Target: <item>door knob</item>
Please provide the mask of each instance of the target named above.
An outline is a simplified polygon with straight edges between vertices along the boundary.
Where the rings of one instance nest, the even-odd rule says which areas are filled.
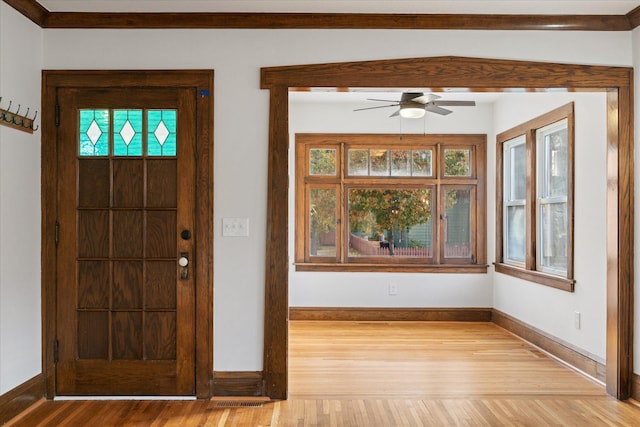
[[[184,280],[188,279],[188,273],[189,257],[188,259],[189,254],[186,252],[182,252],[180,253],[180,257],[178,260],[178,264],[180,268],[179,271],[180,279]]]

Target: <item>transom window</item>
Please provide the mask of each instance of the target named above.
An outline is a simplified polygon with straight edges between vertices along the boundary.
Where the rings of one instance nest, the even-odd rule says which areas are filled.
[[[486,137],[482,135],[406,135],[356,134],[296,134],[296,264],[298,270],[427,271],[486,271],[486,212],[485,189]]]
[[[566,290],[573,290],[573,171],[574,123],[573,102],[502,133],[497,136],[497,147],[498,165],[503,164],[497,178],[498,202],[496,271]]]

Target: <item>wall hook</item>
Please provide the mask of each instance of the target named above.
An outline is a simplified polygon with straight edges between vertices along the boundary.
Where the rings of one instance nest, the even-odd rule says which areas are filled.
[[[27,108],[25,115],[20,114],[21,104],[19,104],[15,112],[11,112],[12,103],[11,99],[7,108],[5,109],[0,106],[0,124],[19,130],[32,133],[39,128],[33,125],[37,115],[37,110],[35,113],[33,119],[28,117],[31,108]],[[2,97],[0,97],[0,104],[2,100]]]

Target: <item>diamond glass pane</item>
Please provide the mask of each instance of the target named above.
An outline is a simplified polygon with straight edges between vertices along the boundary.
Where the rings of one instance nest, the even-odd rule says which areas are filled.
[[[142,120],[143,115],[141,110],[114,110],[113,114],[114,116],[113,134],[114,148],[114,155],[119,156],[142,156],[142,131],[143,127]]]
[[[176,110],[147,110],[147,129],[148,133],[147,140],[147,155],[152,156],[176,156],[176,140],[177,114]]]
[[[102,110],[88,109],[79,111],[79,152],[80,156],[109,156],[109,110]]]

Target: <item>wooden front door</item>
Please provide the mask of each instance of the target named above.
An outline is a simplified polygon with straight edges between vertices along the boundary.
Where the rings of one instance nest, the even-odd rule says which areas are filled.
[[[57,95],[59,108],[57,177],[57,339],[56,395],[191,395],[195,394],[195,204],[195,163],[196,95],[194,89],[178,88],[113,88],[60,88]]]

